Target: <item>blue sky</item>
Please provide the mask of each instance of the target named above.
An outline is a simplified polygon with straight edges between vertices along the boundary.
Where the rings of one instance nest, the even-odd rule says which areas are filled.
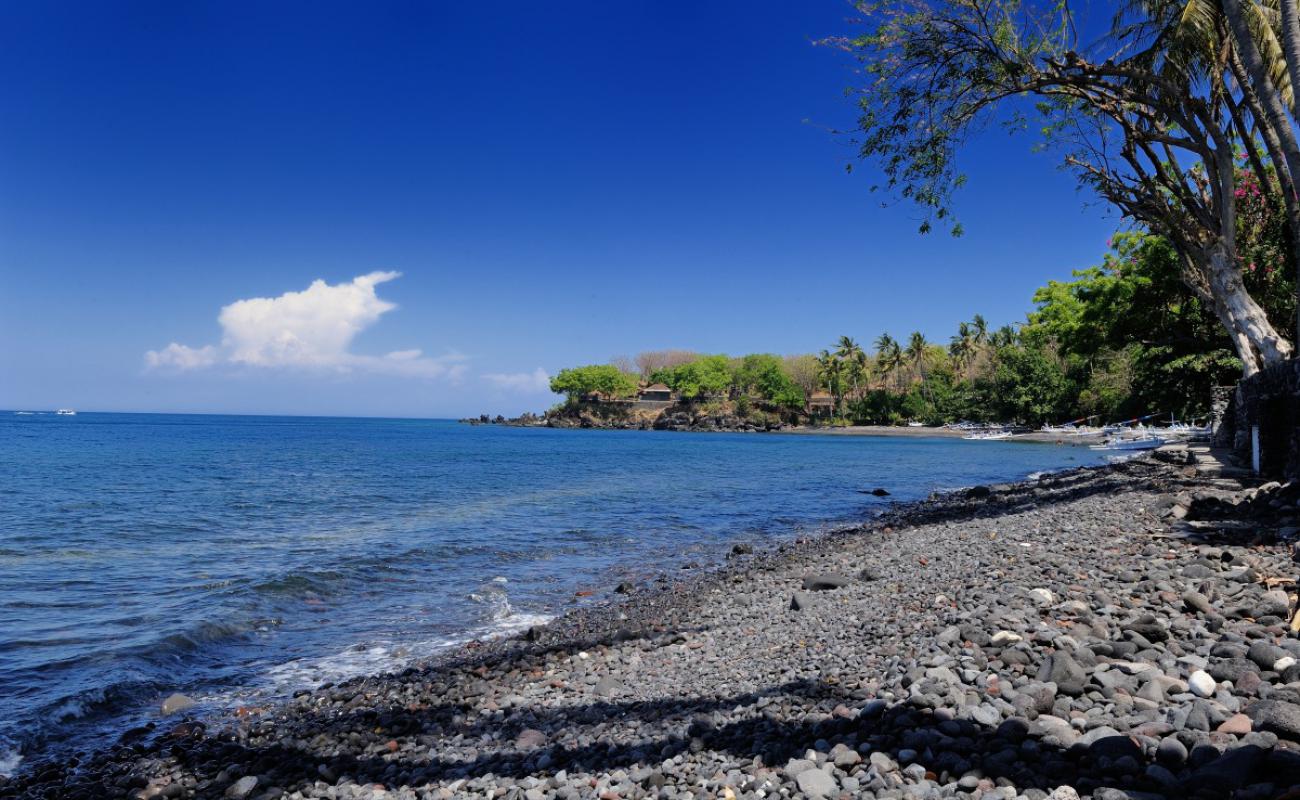
[[[788,353],[816,351],[846,333],[868,341],[884,330],[946,340],[959,321],[981,312],[995,325],[1022,319],[1035,286],[1097,261],[1118,221],[1091,202],[1030,140],[993,128],[961,155],[970,182],[957,203],[966,236],[918,235],[914,208],[882,208],[869,168],[845,174],[854,152],[831,128],[851,126],[855,110],[843,91],[856,77],[843,53],[811,44],[818,37],[852,31],[845,1],[645,3],[3,3],[0,22],[0,408],[437,416],[542,409],[553,399],[535,388],[537,373],[649,349]]]

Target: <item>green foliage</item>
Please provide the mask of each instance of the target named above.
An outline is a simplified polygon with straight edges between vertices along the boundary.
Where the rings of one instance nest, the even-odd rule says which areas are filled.
[[[1062,354],[1069,359],[1082,387],[1077,410],[1108,416],[1132,416],[1143,413],[1171,413],[1187,417],[1204,411],[1212,386],[1233,383],[1241,368],[1216,318],[1181,282],[1177,254],[1164,239],[1139,232],[1116,235],[1102,265],[1075,272],[1074,282],[1051,282],[1033,296],[1037,305],[1023,334],[1029,340],[1058,342]]]
[[[691,362],[657,370],[650,377],[651,381],[664,383],[687,399],[699,399],[725,394],[732,385],[733,371],[731,359],[724,355],[702,356]]]
[[[751,392],[775,406],[793,408],[801,407],[805,400],[804,391],[798,386],[787,372],[783,360],[777,356],[769,354],[751,354],[740,359],[734,373],[734,382],[742,397]]]
[[[1003,348],[998,354],[998,363],[994,379],[997,387],[999,403],[1007,418],[1030,424],[1038,424],[1062,419],[1069,415],[1077,395],[1060,358],[1046,347],[1037,346]]]
[[[992,329],[981,315],[959,325],[945,348],[914,332],[903,343],[886,333],[875,339],[872,355],[848,335],[817,355],[780,357],[770,354],[692,356],[691,360],[654,370],[647,380],[667,384],[684,398],[721,409],[728,398],[737,415],[761,422],[804,413],[809,394],[824,389],[836,399],[831,424],[891,425],[918,419],[932,425],[960,420],[1016,422],[1033,425],[1095,415],[1106,421],[1149,413],[1172,414],[1185,419],[1205,413],[1212,387],[1233,382],[1241,368],[1215,316],[1182,284],[1179,256],[1164,238],[1141,233],[1116,234],[1100,265],[1075,272],[1070,281],[1051,281],[1033,295],[1035,307],[1023,326]],[[1243,230],[1244,251],[1260,258],[1255,271],[1244,270],[1259,297],[1273,298],[1269,316],[1291,313],[1293,284],[1280,267],[1286,233],[1256,209]],[[591,393],[623,397],[635,393],[635,378],[607,364],[564,370],[552,381],[552,389],[575,399]]]
[[[553,392],[566,395],[570,403],[577,402],[587,395],[598,394],[606,398],[616,398],[629,397],[635,394],[638,386],[636,377],[620,370],[615,366],[607,364],[599,364],[564,369],[551,379],[550,388]]]

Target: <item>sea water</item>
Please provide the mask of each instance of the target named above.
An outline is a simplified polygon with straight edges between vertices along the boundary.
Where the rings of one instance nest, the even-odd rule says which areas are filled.
[[[716,564],[736,541],[762,545],[875,514],[889,501],[916,499],[943,490],[1100,461],[1088,448],[936,438],[559,430],[468,425],[430,420],[111,414],[0,414],[0,709],[0,773],[11,771],[21,759],[101,744],[128,726],[155,718],[162,697],[180,691],[200,701],[199,711],[262,702],[329,681],[395,669],[465,641],[525,629],[587,600],[574,595],[698,563]],[[878,486],[892,493],[884,501],[865,492]]]

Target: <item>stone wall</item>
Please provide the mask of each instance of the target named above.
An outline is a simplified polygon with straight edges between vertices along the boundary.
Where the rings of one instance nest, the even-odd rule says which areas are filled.
[[[1245,465],[1254,465],[1257,455],[1260,473],[1266,477],[1300,479],[1300,359],[1292,359],[1264,370],[1239,384],[1215,440],[1219,445],[1231,447]],[[1258,429],[1258,455],[1256,450],[1255,433]]]

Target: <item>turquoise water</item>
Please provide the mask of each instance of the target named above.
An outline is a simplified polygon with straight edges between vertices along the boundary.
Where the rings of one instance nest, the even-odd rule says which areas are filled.
[[[446,421],[112,414],[26,415],[0,411],[0,708],[0,767],[12,768],[19,756],[93,744],[103,735],[150,717],[164,695],[182,690],[210,708],[252,702],[354,674],[382,671],[465,640],[527,627],[570,608],[578,589],[606,590],[620,580],[636,580],[690,561],[715,564],[735,541],[768,542],[872,514],[885,503],[861,491],[885,486],[896,500],[920,499],[930,492],[1098,461],[1086,448],[937,439],[554,430],[464,426]]]

